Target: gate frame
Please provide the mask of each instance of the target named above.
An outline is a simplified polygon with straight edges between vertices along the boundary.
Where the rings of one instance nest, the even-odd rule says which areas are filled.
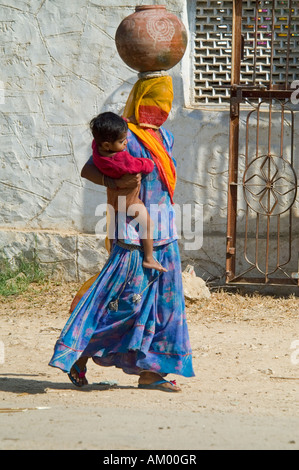
[[[236,252],[237,230],[238,183],[239,143],[240,119],[240,105],[245,98],[260,98],[270,101],[274,99],[281,100],[289,99],[294,91],[288,87],[288,68],[289,46],[291,30],[290,25],[292,6],[292,0],[289,0],[289,20],[288,43],[286,75],[285,89],[278,89],[272,82],[273,58],[273,45],[271,53],[271,76],[269,85],[269,89],[261,89],[253,84],[252,86],[240,84],[241,78],[241,65],[244,47],[244,42],[242,34],[242,0],[233,0],[232,50],[232,64],[230,104],[229,148],[229,163],[228,186],[227,211],[226,261],[226,284],[233,283],[236,276]],[[274,36],[275,4],[275,0],[272,0],[272,39]],[[257,36],[258,16],[256,13],[255,48],[257,47]],[[298,281],[294,281],[291,285],[299,285],[299,278]],[[262,285],[266,282],[254,282]],[[258,0],[255,7],[258,8]],[[281,284],[286,284],[282,280]],[[239,281],[238,284],[243,283]]]

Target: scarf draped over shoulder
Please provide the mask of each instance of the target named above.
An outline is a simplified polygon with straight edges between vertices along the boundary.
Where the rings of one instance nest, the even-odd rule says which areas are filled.
[[[159,139],[154,131],[160,127],[166,120],[171,110],[173,98],[173,93],[172,78],[168,75],[159,77],[146,79],[139,79],[134,86],[129,96],[123,115],[124,118],[129,120],[129,128],[149,151],[156,165],[163,182],[166,186],[173,204],[173,196],[176,184],[176,170],[172,159]],[[135,123],[131,122],[132,118]]]

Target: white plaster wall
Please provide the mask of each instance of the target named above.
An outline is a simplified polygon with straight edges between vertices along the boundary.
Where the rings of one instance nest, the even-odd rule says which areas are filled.
[[[108,110],[120,113],[137,75],[122,62],[117,53],[114,40],[116,29],[123,18],[132,13],[136,4],[167,4],[167,8],[182,18],[189,31],[189,47],[182,62],[169,72],[173,76],[175,97],[173,109],[166,126],[175,134],[175,155],[178,166],[178,183],[175,200],[179,204],[203,204],[203,219],[204,237],[202,249],[190,253],[184,250],[183,239],[181,243],[183,262],[193,260],[198,272],[206,277],[225,275],[225,251],[228,156],[228,112],[210,108],[194,109],[190,107],[192,64],[192,30],[195,0],[152,1],[146,0],[31,0],[6,0],[0,3],[0,29],[1,33],[0,80],[5,96],[0,95],[0,247],[10,256],[15,255],[25,245],[28,253],[34,244],[44,264],[61,263],[69,278],[85,278],[103,264],[106,254],[103,248],[103,239],[97,240],[94,233],[98,218],[94,215],[97,205],[106,201],[105,189],[80,178],[81,169],[90,154],[91,137],[88,126],[90,119],[100,112]]]

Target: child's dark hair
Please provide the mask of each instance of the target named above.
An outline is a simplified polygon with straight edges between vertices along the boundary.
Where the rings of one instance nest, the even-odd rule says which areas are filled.
[[[103,142],[114,142],[120,138],[122,134],[126,133],[128,129],[128,125],[126,121],[121,117],[114,113],[110,112],[104,112],[91,120],[90,124],[90,128],[94,138],[97,145],[99,145]]]

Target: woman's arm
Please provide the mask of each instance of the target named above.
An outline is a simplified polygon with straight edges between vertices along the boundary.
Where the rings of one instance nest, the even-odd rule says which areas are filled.
[[[114,179],[106,176],[98,170],[98,169],[93,163],[91,157],[86,163],[82,169],[81,173],[81,177],[82,177],[96,184],[104,186],[111,189],[122,188],[135,188],[141,181],[141,173],[132,175],[128,174],[123,176],[119,179]]]
[[[107,180],[111,180],[112,185],[114,184],[114,180],[110,178],[106,177],[105,176],[104,174],[99,171],[97,167],[93,164],[92,159],[91,157],[86,163],[82,169],[81,172],[81,177],[82,177],[94,183],[95,184],[113,188],[109,183],[111,182]],[[115,187],[116,187],[116,183],[114,186]]]

